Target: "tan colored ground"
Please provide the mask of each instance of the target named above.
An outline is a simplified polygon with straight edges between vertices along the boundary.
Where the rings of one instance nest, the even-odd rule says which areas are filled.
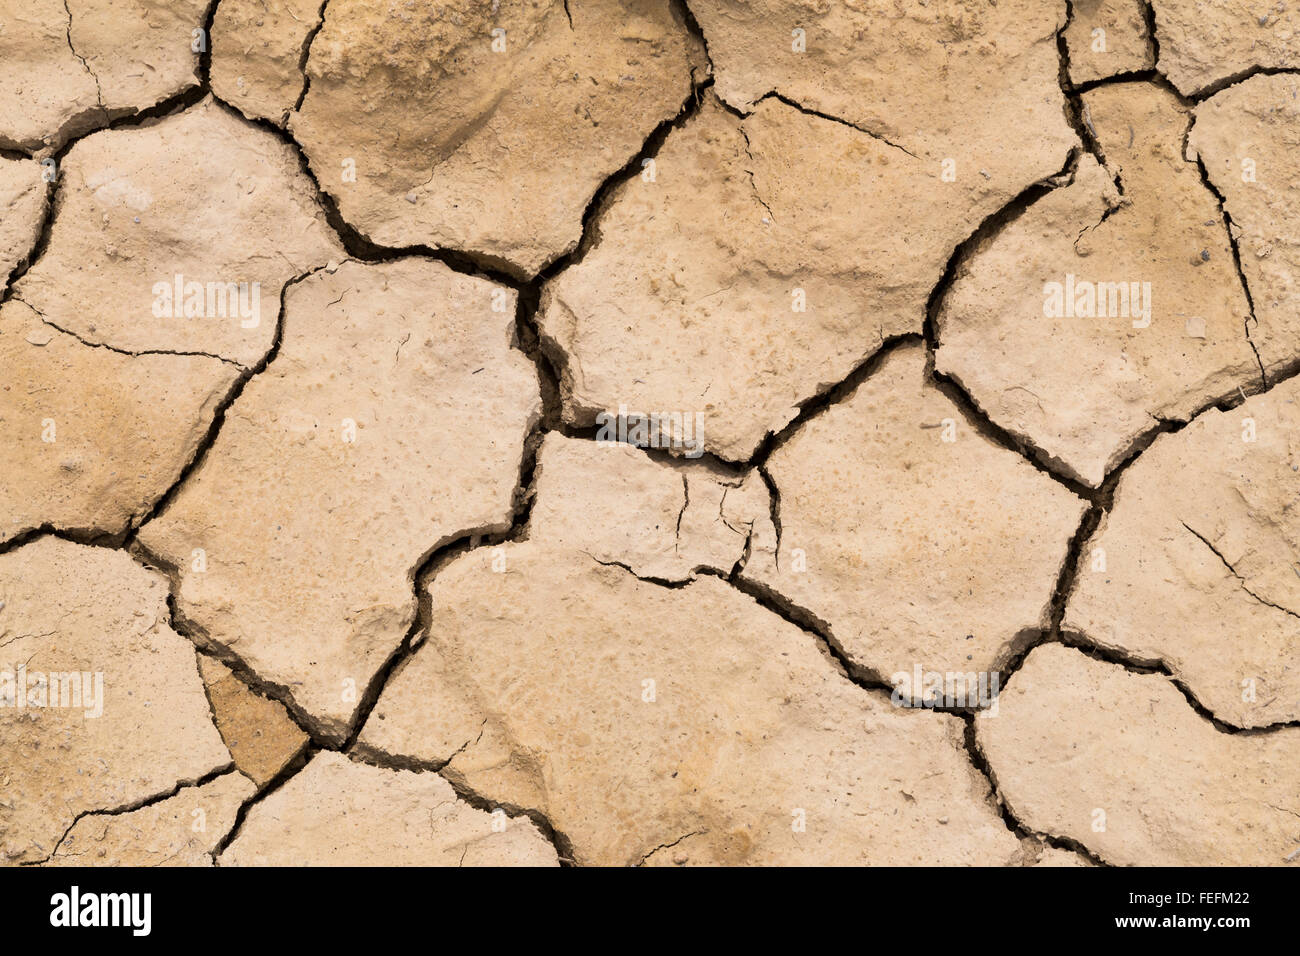
[[[12,865],[1300,865],[1300,82],[1294,10],[1233,0],[1037,0],[815,3],[810,0],[506,0],[397,4],[352,0],[0,0],[0,718],[0,863]]]

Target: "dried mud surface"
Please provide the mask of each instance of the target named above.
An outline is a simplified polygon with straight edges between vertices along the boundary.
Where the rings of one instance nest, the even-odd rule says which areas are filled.
[[[505,865],[1300,865],[1300,218],[1298,12],[1225,0],[933,0],[929,3],[812,3],[805,0],[504,0],[395,5],[349,0],[0,0],[0,851],[14,866]]]

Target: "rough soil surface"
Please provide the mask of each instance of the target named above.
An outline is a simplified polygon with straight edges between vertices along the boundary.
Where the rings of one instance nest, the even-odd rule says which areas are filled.
[[[31,253],[40,234],[42,221],[47,208],[47,191],[40,167],[35,164],[0,158],[0,276],[8,277]]]
[[[1154,67],[1154,56],[1146,15],[1147,5],[1145,0],[1072,0],[1073,17],[1064,34],[1069,58],[1069,78],[1075,85],[1089,83],[1127,73],[1140,72]]]
[[[1182,157],[1182,141],[1191,118],[1171,93],[1147,82],[1122,82],[1093,90],[1081,97],[1107,168],[1085,156],[1070,185],[1052,192],[985,245],[959,273],[938,315],[936,367],[960,383],[993,421],[1041,452],[1044,460],[1088,486],[1097,487],[1145,433],[1162,421],[1182,420],[1244,387],[1258,387],[1261,371],[1248,334],[1249,303],[1237,273],[1230,236],[1213,193],[1203,184],[1196,165]],[[1125,286],[1129,307],[1108,289],[1099,299],[1105,315],[1079,315],[1080,309],[1048,316],[1044,282],[1070,283],[1070,279]],[[1149,289],[1150,317],[1134,307],[1134,298],[1147,302],[1144,281]]]
[[[6,798],[0,805],[0,854],[6,862],[36,862],[50,857],[72,825],[85,815],[126,808],[230,766],[230,755],[213,725],[191,644],[168,625],[166,578],[139,566],[126,553],[45,537],[0,556],[0,591],[4,596],[2,632],[7,687],[0,687],[6,713],[0,724],[0,775]],[[81,706],[49,706],[50,698],[80,700]],[[99,680],[81,680],[84,674],[100,674]]]
[[[1250,334],[1266,373],[1272,381],[1286,376],[1300,358],[1300,292],[1295,279],[1300,263],[1300,185],[1293,173],[1293,158],[1300,143],[1300,76],[1255,76],[1214,96],[1198,106],[1189,138],[1189,151],[1203,163],[1207,178],[1222,199],[1240,251],[1241,271],[1254,308]]]
[[[582,551],[550,543],[538,535],[501,549],[507,572],[494,575],[487,556],[470,553],[441,570],[429,591],[433,610],[428,639],[380,700],[361,740],[366,747],[433,767],[498,804],[539,808],[565,838],[577,863],[620,865],[642,862],[722,864],[807,864],[1005,863],[1018,846],[995,812],[986,783],[966,760],[959,718],[896,710],[884,696],[865,694],[844,677],[814,639],[715,576],[703,576],[679,589],[640,579],[620,566],[603,564]],[[682,640],[707,628],[708,641]],[[616,651],[609,646],[610,633],[623,636]],[[806,818],[806,833],[791,827]]]
[[[290,123],[323,187],[332,195],[348,223],[377,243],[392,246],[428,245],[475,252],[519,274],[533,274],[578,244],[584,211],[602,182],[630,161],[655,126],[676,116],[691,93],[693,76],[704,68],[702,44],[686,30],[678,10],[664,0],[503,0],[489,4],[474,0],[411,5],[401,10],[366,0],[332,0],[307,62],[308,91]],[[349,160],[356,169],[353,179],[343,177]]]
[[[531,535],[587,554],[601,563],[621,563],[638,576],[672,582],[687,581],[700,569],[725,573],[744,560],[751,549],[770,554],[777,544],[768,490],[756,471],[735,477],[704,467],[654,461],[628,444],[572,441],[552,432],[543,443],[534,473],[536,496],[530,519]],[[602,516],[600,521],[575,519],[586,512]]]
[[[1084,547],[1086,564],[1067,607],[1064,628],[1136,660],[1159,662],[1219,719],[1243,728],[1300,721],[1300,570],[1279,558],[1300,551],[1300,515],[1296,508],[1300,462],[1300,380],[1291,380],[1227,413],[1212,409],[1179,433],[1161,436],[1118,481],[1113,507]],[[1254,428],[1256,441],[1243,441],[1243,431]]]
[[[1025,633],[1048,627],[1050,600],[1072,537],[1087,503],[1018,456],[978,433],[959,408],[925,377],[925,351],[918,342],[894,349],[856,391],[811,420],[768,459],[766,469],[780,498],[781,543],[772,561],[761,556],[746,567],[742,575],[817,619],[853,664],[885,679],[919,665],[924,672],[991,672],[1006,662]],[[945,423],[950,423],[955,441],[945,441]]]
[[[221,865],[437,866],[556,866],[556,853],[530,820],[477,810],[458,797],[450,784],[439,776],[360,765],[337,753],[321,752],[291,781],[253,808],[241,832],[220,858]]]
[[[705,450],[731,461],[749,460],[765,437],[787,426],[805,403],[851,373],[893,336],[922,331],[927,299],[954,249],[993,207],[980,199],[988,186],[935,183],[937,166],[849,126],[805,113],[776,99],[764,100],[747,119],[735,116],[710,94],[697,114],[671,133],[656,158],[655,183],[633,176],[617,189],[599,219],[600,241],[577,263],[545,286],[539,324],[559,364],[566,421],[589,426],[600,411],[701,409],[711,423],[704,436]],[[1043,158],[1036,177],[1059,171],[1069,147],[1063,146]],[[646,249],[666,252],[649,258]]]
[[[177,610],[211,647],[235,654],[263,679],[282,688],[314,730],[339,742],[347,737],[369,685],[416,617],[412,580],[427,556],[452,540],[508,528],[526,432],[540,412],[535,372],[524,356],[510,348],[514,308],[512,292],[505,312],[492,312],[494,287],[488,282],[453,272],[438,262],[408,259],[375,265],[352,261],[314,273],[288,290],[277,357],[230,406],[218,437],[174,499],[139,534],[145,551],[177,570]],[[466,447],[466,429],[474,430],[473,451]]]
[[[226,0],[218,5],[213,25],[213,49],[211,69],[211,86],[214,94],[252,119],[263,119],[282,125],[306,91],[306,80],[301,70],[304,51],[320,24],[321,13],[326,5],[319,0]]]
[[[747,113],[771,93],[882,138],[927,161],[933,174],[943,158],[958,158],[958,183],[993,210],[1035,181],[1057,170],[1075,139],[1064,118],[1056,32],[1066,24],[1065,6],[1033,0],[1009,0],[996,4],[967,0],[928,4],[809,3],[804,0],[698,0],[690,5],[703,31],[716,73],[718,96],[732,108]]]
[[[512,0],[388,3],[357,0],[0,0],[0,775],[0,866],[563,865],[1300,865],[1300,292],[1297,11],[1230,0],[932,0],[916,4],[782,0]]]
[[[1251,4],[1230,0],[1149,0],[1160,45],[1159,70],[1179,91],[1188,96],[1204,95],[1259,69],[1293,69],[1300,67],[1295,40],[1300,24],[1300,11],[1285,2]]]
[[[254,795],[256,788],[246,777],[234,771],[225,773],[202,785],[183,787],[174,795],[139,809],[118,814],[92,814],[82,817],[69,832],[46,866],[113,866],[138,867],[215,865],[212,854],[223,837],[234,826],[240,805]]]
[[[49,322],[90,342],[126,352],[158,351],[208,354],[251,369],[264,359],[274,340],[281,291],[289,280],[344,254],[316,201],[310,180],[301,173],[292,151],[268,133],[251,127],[210,97],[192,109],[148,127],[99,132],[75,144],[63,161],[54,222],[44,254],[14,286],[13,297],[27,303]],[[248,292],[230,294],[209,304],[208,282],[247,286]],[[190,284],[204,286],[199,296]],[[181,295],[174,292],[180,275]]]
[[[111,119],[147,110],[199,83],[200,47],[206,48],[206,40],[193,34],[203,30],[210,0],[23,0],[4,0],[0,11],[0,148],[32,152],[59,148],[70,138],[107,124]]]
[[[1227,734],[1199,716],[1175,686],[1160,674],[1139,674],[1058,644],[1034,649],[1001,696],[998,714],[977,716],[977,746],[987,757],[1008,810],[1031,829],[1068,837],[1108,864],[1138,866],[1213,865],[1277,865],[1293,854],[1298,838],[1294,802],[1300,782],[1300,727],[1286,727],[1266,736]]]
[[[233,674],[227,666],[206,656],[200,656],[199,665],[215,722],[237,768],[260,787],[272,782],[308,744],[309,738],[293,721],[278,702],[260,695]]]
[[[120,535],[146,514],[176,482],[205,439],[217,408],[238,380],[238,368],[215,357],[155,353],[131,354],[89,344],[49,323],[21,299],[14,298],[0,306],[0,363],[8,372],[0,393],[0,457],[5,461],[5,481],[0,487],[0,505],[4,510],[0,539],[7,542],[40,527],[87,535]]]

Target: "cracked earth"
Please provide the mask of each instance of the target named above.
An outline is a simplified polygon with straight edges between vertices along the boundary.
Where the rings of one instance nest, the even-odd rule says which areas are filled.
[[[1300,64],[1300,12],[1277,0],[950,0],[828,3],[794,0],[0,0],[0,860],[11,865],[456,865],[911,864],[1025,866],[1300,864]]]

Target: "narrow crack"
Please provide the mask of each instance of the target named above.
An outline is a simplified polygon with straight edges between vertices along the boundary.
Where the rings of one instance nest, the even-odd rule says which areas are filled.
[[[270,365],[278,354],[284,338],[286,301],[289,289],[329,266],[321,265],[291,278],[282,286],[275,333],[271,346],[259,362],[251,368],[244,369],[217,406],[203,439],[199,442],[189,460],[182,468],[180,474],[144,514],[132,521],[123,546],[130,550],[137,539],[139,529],[165,511],[192,474],[199,468],[218,438],[228,412],[252,380]]]
[[[475,790],[459,775],[444,769],[438,775],[447,781],[460,799],[474,808],[490,813],[500,810],[510,817],[526,817],[534,824],[540,833],[553,847],[561,866],[576,866],[576,856],[572,840],[562,831],[558,829],[543,812],[535,809],[522,807],[512,803],[492,801]]]
[[[431,760],[411,755],[390,753],[358,740],[345,752],[348,756],[360,762],[384,769],[415,772],[439,772],[452,763],[456,758],[480,742],[490,719],[484,716],[476,736],[467,740],[445,758]]]
[[[795,416],[779,430],[769,432],[748,461],[732,465],[746,471],[753,468],[765,469],[774,453],[792,439],[808,422],[852,395],[896,350],[922,343],[922,336],[914,332],[907,332],[885,338],[841,380],[830,385],[798,404]]]
[[[762,197],[757,185],[753,168],[746,170],[755,200],[767,211],[769,221],[776,223],[776,218],[771,208]],[[745,150],[751,165],[756,165],[751,148],[751,143],[743,122],[736,125],[745,143]]]
[[[1244,320],[1244,329],[1247,341],[1254,355],[1259,368],[1262,386],[1267,389],[1269,385],[1268,377],[1257,348],[1251,334],[1252,327],[1258,327],[1258,323],[1253,296],[1243,268],[1239,240],[1230,214],[1227,209],[1226,198],[1213,183],[1199,151],[1196,160],[1196,165],[1203,185],[1216,200],[1229,241],[1235,270],[1248,305],[1248,314]],[[1184,157],[1186,154],[1188,139],[1196,118],[1194,112],[1189,114],[1189,122],[1184,137]]]
[[[97,102],[100,109],[104,109],[102,91],[98,77],[90,67],[86,59],[77,52],[73,43],[71,35],[73,17],[67,0],[64,0],[64,6],[68,21],[66,33],[67,43],[70,52],[80,61],[87,72],[92,78],[96,87]]]
[[[745,540],[741,555],[733,566],[728,575],[729,578],[734,578],[740,576],[744,571],[752,555],[752,548],[754,535],[753,526],[754,522],[749,522],[749,529],[745,534]],[[731,528],[731,524],[727,523],[727,527]]]
[[[419,258],[439,262],[456,272],[486,279],[492,283],[518,291],[523,288],[525,278],[516,266],[494,256],[467,251],[438,248],[420,244],[396,247],[377,244],[344,219],[332,194],[323,188],[302,146],[288,130],[263,117],[250,117],[208,89],[200,89],[201,97],[210,95],[215,103],[240,122],[268,133],[291,150],[298,162],[299,171],[311,182],[313,197],[326,221],[341,243],[349,258],[365,263],[383,263],[408,258]]]
[[[1161,435],[1178,433],[1212,410],[1228,412],[1243,406],[1249,398],[1267,395],[1286,382],[1300,375],[1300,361],[1275,374],[1266,387],[1250,387],[1236,386],[1228,391],[1226,395],[1209,401],[1192,411],[1184,418],[1167,419],[1152,415],[1157,424],[1134,438],[1127,447],[1114,456],[1115,462],[1102,485],[1118,472],[1130,465]]]
[[[1152,0],[1140,0],[1141,13],[1146,28],[1151,57],[1152,71],[1159,71],[1160,49],[1155,10]]]
[[[1066,19],[1056,33],[1056,40],[1059,61],[1058,82],[1065,101],[1064,110],[1065,119],[1087,149],[1096,159],[1101,166],[1109,171],[1104,155],[1087,111],[1070,76],[1070,59],[1066,34],[1074,18],[1074,0],[1065,0]]]
[[[772,98],[806,115],[822,119],[852,129],[905,154],[914,159],[921,159],[918,155],[907,148],[888,139],[882,135],[843,118],[805,106],[792,98],[776,90],[771,90],[754,102],[753,107]],[[754,114],[753,108],[747,113],[730,106],[719,97],[720,102],[730,111],[743,118],[748,118]]]
[[[595,563],[604,567],[619,568],[637,580],[670,590],[681,590],[692,584],[696,576],[701,573],[722,576],[722,572],[713,568],[693,568],[685,577],[678,579],[663,578],[652,575],[644,575],[636,571],[628,563],[614,559],[604,560],[599,558],[587,551],[580,549],[583,554]]]
[[[1244,69],[1215,81],[1197,90],[1188,97],[1194,103],[1202,103],[1231,87],[1235,86],[1257,76],[1290,75],[1300,76],[1300,67],[1270,67],[1258,65],[1253,65]]]
[[[305,767],[321,748],[311,744],[300,750],[296,757],[289,761],[278,773],[252,796],[241,804],[230,828],[222,839],[216,844],[211,852],[214,864],[220,866],[220,857],[234,841],[240,833],[251,810],[268,797],[279,790]]]
[[[1246,579],[1239,574],[1233,566],[1211,542],[1194,529],[1180,520],[1181,525],[1216,556],[1223,565],[1238,582],[1241,589],[1256,601],[1262,605],[1281,611],[1290,616],[1300,619],[1300,614],[1285,607],[1266,600],[1252,590],[1247,584]]]
[[[670,6],[685,30],[699,42],[704,53],[710,77],[717,75],[711,52],[709,48],[708,40],[690,7],[688,0],[670,0]]]
[[[648,136],[638,151],[619,169],[606,178],[588,203],[581,217],[581,238],[574,249],[550,261],[528,285],[537,284],[539,288],[568,268],[581,262],[600,239],[599,221],[617,189],[641,173],[644,160],[655,158],[671,133],[682,128],[700,113],[705,93],[713,87],[713,77],[700,82],[694,82],[676,114],[660,122]]]
[[[619,568],[637,580],[668,590],[682,590],[695,583],[698,577],[705,576],[717,578],[753,600],[759,605],[812,637],[817,646],[839,674],[863,690],[876,694],[882,693],[891,698],[896,688],[879,673],[855,662],[832,633],[829,623],[760,582],[739,576],[734,567],[729,573],[717,568],[703,566],[694,568],[683,579],[666,579],[638,573],[627,563],[616,560],[603,560],[585,551],[581,552],[600,566]],[[949,707],[927,708],[946,713]],[[967,708],[950,708],[956,713]]]
[[[416,612],[402,640],[388,656],[377,672],[372,676],[348,723],[350,729],[342,741],[329,749],[349,750],[355,745],[370,716],[391,679],[422,644],[422,636],[429,632],[433,615],[432,600],[429,594],[429,586],[439,570],[456,557],[478,546],[485,539],[498,543],[513,527],[513,522],[504,529],[495,527],[474,530],[451,536],[434,547],[419,561],[411,575],[415,592]]]
[[[31,247],[14,265],[0,290],[0,306],[17,296],[16,284],[42,256],[47,248],[54,219],[57,193],[57,180],[45,183],[45,195],[36,231],[36,235]]]
[[[291,110],[287,111],[281,121],[282,127],[287,121],[290,113],[300,112],[310,88],[310,75],[307,70],[311,49],[317,36],[323,28],[325,21],[325,15],[329,0],[322,0],[318,10],[316,23],[304,39],[300,55],[298,67],[303,79],[301,90]]]
[[[681,475],[684,497],[683,504],[678,514],[675,527],[674,554],[679,553],[680,538],[682,521],[690,504],[689,486],[687,473],[684,470]],[[724,490],[724,500],[726,493]]]
[[[974,715],[968,714],[962,716],[965,724],[963,741],[967,756],[977,772],[984,777],[990,788],[990,803],[1008,829],[1023,841],[1043,843],[1053,848],[1078,854],[1095,866],[1102,867],[1111,866],[1101,856],[1073,838],[1033,830],[1020,820],[1001,791],[991,765],[978,743]]]
[[[687,839],[694,836],[707,834],[709,830],[703,829],[692,831],[670,842],[659,845],[642,854],[640,858],[634,865],[636,867],[641,867],[645,865],[651,856],[661,851],[675,847]]]
[[[1070,540],[1065,558],[1060,569],[1049,607],[1049,634],[1053,639],[1059,636],[1069,600],[1072,595],[1078,577],[1084,549],[1100,525],[1102,519],[1109,511],[1113,497],[1114,481],[1098,492],[1097,499],[1092,502],[1084,513],[1076,530]],[[1119,472],[1112,477],[1117,481]]]
[[[1276,722],[1256,727],[1240,727],[1229,723],[1216,716],[1196,695],[1186,682],[1174,674],[1166,662],[1160,659],[1144,659],[1121,648],[1101,643],[1081,632],[1063,631],[1059,636],[1058,642],[1099,661],[1119,666],[1134,674],[1158,675],[1163,677],[1177,689],[1186,701],[1189,707],[1221,733],[1232,736],[1252,736],[1270,734],[1286,728],[1300,728],[1300,719]]]
[[[205,11],[201,28],[203,36],[204,48],[200,53],[198,67],[196,74],[199,89],[210,92],[211,86],[211,66],[213,51],[213,27],[220,0],[210,0],[209,5]]]
[[[27,529],[16,534],[0,543],[0,555],[16,551],[42,537],[49,536],[87,547],[99,547],[111,550],[121,549],[125,532],[111,532],[98,528],[81,528],[55,527],[52,523],[46,522],[38,526]]]
[[[769,517],[773,525],[775,534],[774,557],[774,566],[776,570],[780,570],[779,560],[781,551],[782,534],[781,497],[779,488],[770,472],[768,465],[765,463],[757,466],[757,470],[769,494]]]
[[[205,700],[208,706],[210,722],[218,731],[222,738],[223,744],[225,744],[225,735],[221,733],[217,712],[210,687],[204,678],[201,658],[203,655],[195,648],[195,670],[203,690]],[[230,746],[226,745],[228,752]]]
[[[1097,89],[1127,83],[1148,83],[1166,88],[1176,93],[1175,89],[1163,76],[1153,69],[1146,69],[1134,71],[1127,71],[1085,81],[1072,85],[1072,92],[1080,96]]]
[[[203,786],[222,776],[238,772],[232,761],[208,771],[196,778],[180,780],[171,788],[131,802],[111,808],[86,810],[80,811],[59,838],[54,847],[46,857],[41,860],[21,864],[25,866],[38,866],[49,862],[57,853],[71,832],[82,819],[94,816],[117,816],[137,811],[157,804],[176,796],[181,790]]]
[[[1030,185],[1005,205],[987,216],[968,237],[954,248],[943,274],[934,287],[927,302],[922,337],[926,347],[926,372],[929,379],[961,412],[966,420],[985,438],[995,444],[1014,452],[1037,469],[1085,500],[1092,500],[1095,491],[1071,474],[1056,458],[997,424],[972,397],[957,379],[937,369],[937,355],[941,342],[940,316],[945,302],[961,271],[997,236],[1031,208],[1037,201],[1052,191],[1072,184],[1082,154],[1077,146],[1069,154],[1060,172]]]
[[[136,357],[152,355],[165,355],[181,357],[206,357],[232,366],[243,371],[248,371],[245,367],[232,360],[216,354],[200,351],[183,351],[160,349],[126,350],[106,343],[92,341],[50,319],[40,310],[16,293],[9,298],[32,310],[41,319],[42,323],[62,334],[71,337],[85,347],[105,350],[128,357]]]
[[[734,588],[754,600],[757,604],[810,636],[838,673],[861,689],[874,695],[884,695],[886,699],[891,699],[895,689],[879,672],[855,662],[832,633],[829,623],[762,583],[748,578],[733,575],[722,579]]]

